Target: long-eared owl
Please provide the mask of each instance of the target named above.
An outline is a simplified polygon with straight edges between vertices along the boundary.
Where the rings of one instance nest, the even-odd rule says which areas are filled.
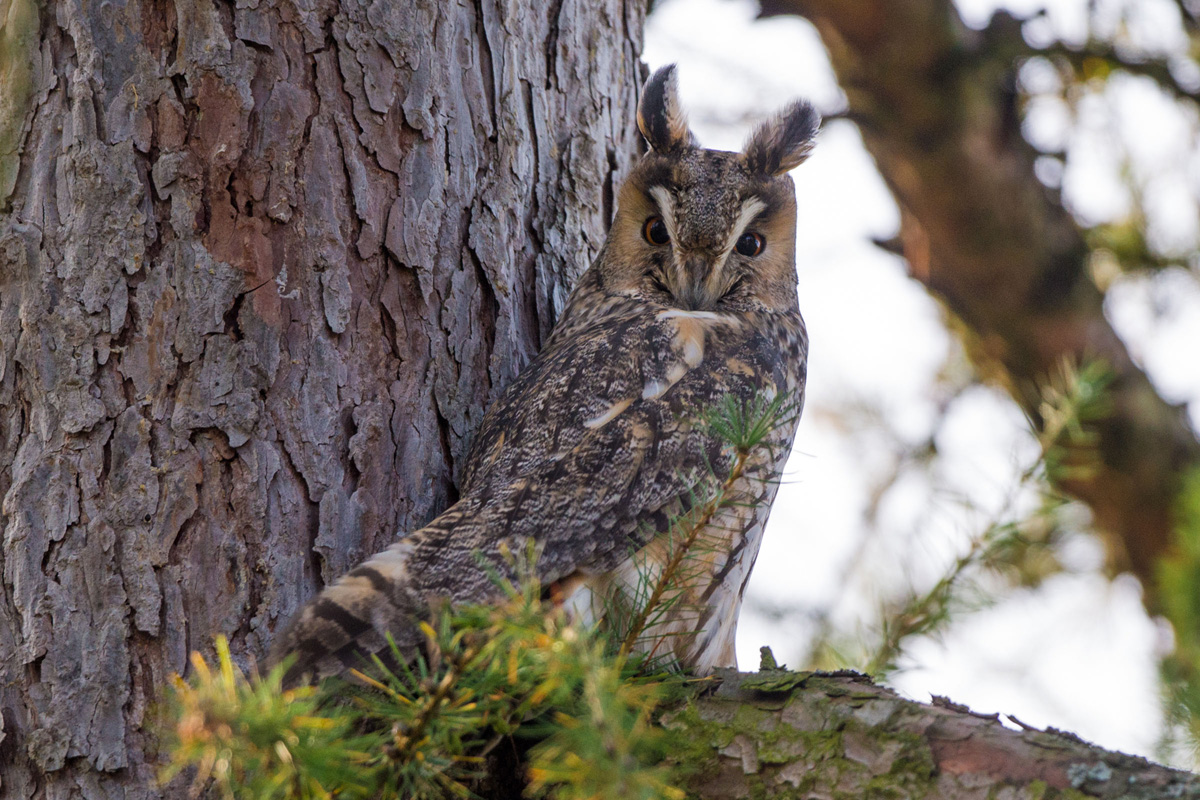
[[[808,156],[821,119],[808,103],[796,101],[753,131],[741,153],[704,150],[696,144],[677,95],[673,65],[657,70],[643,89],[636,121],[650,148],[621,187],[616,215],[602,251],[580,280],[544,348],[487,412],[464,467],[458,501],[436,519],[353,569],[308,604],[274,644],[273,659],[294,653],[293,675],[327,676],[384,647],[389,631],[404,652],[415,652],[423,641],[417,623],[434,602],[485,602],[500,593],[481,561],[502,564],[504,555],[536,542],[536,576],[578,614],[594,617],[615,593],[628,592],[663,560],[669,532],[714,479],[744,501],[728,503],[707,523],[702,564],[684,590],[687,596],[649,631],[651,646],[699,672],[735,665],[734,638],[737,617],[781,468],[790,448],[805,390],[807,335],[798,307],[795,262],[796,199],[789,172]],[[705,420],[717,404],[783,396],[793,413],[751,455],[737,481],[729,480],[734,461],[729,447]]]

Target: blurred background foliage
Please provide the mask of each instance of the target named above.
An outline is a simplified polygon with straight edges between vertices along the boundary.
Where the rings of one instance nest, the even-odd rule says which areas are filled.
[[[765,0],[660,0],[647,27],[646,58],[651,67],[676,60],[694,128],[707,146],[736,149],[752,122],[797,93],[813,98],[828,119],[815,157],[798,171],[800,293],[812,341],[808,408],[742,620],[741,660],[766,643],[794,668],[849,666],[876,672],[910,695],[944,694],[984,711],[999,711],[1195,769],[1200,715],[1200,239],[1200,3],[1189,0]]]

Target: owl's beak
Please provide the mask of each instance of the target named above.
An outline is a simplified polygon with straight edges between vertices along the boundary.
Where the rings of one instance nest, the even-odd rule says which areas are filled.
[[[676,298],[687,310],[709,310],[715,305],[717,298],[712,291],[709,280],[712,270],[712,261],[705,256],[693,255],[686,258],[680,270],[679,290]]]

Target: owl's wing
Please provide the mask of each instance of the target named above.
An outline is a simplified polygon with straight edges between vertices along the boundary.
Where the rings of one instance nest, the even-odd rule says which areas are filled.
[[[503,545],[518,553],[529,540],[538,543],[537,574],[545,584],[579,572],[605,573],[663,529],[687,505],[703,483],[723,480],[731,465],[724,443],[701,423],[705,413],[730,393],[748,401],[760,392],[792,392],[803,397],[803,336],[792,353],[780,350],[779,340],[748,321],[704,312],[656,311],[632,303],[628,314],[611,313],[593,325],[573,328],[569,336],[556,336],[487,413],[465,467],[460,501],[432,522],[355,568],[316,598],[276,642],[275,657],[294,652],[298,659],[292,673],[334,674],[366,652],[379,652],[389,631],[405,652],[414,652],[421,640],[414,623],[436,597],[458,602],[485,600],[499,593],[479,558],[503,567]],[[776,438],[790,442],[791,429]]]
[[[496,592],[484,572],[473,566],[480,553],[496,563],[502,540],[517,553],[531,539],[541,549],[536,572],[545,584],[581,571],[590,575],[609,571],[667,526],[696,497],[725,478],[732,463],[728,446],[704,424],[704,416],[730,394],[748,401],[759,393],[802,392],[802,379],[794,364],[803,364],[745,316],[649,309],[642,303],[628,315],[614,315],[551,344],[488,412],[466,465],[458,520],[453,527],[420,532],[409,540],[421,592],[461,600],[481,599]],[[775,438],[790,442],[792,425]]]

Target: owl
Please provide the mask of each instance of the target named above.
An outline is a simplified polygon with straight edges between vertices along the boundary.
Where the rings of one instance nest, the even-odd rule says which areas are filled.
[[[796,199],[789,171],[807,159],[821,120],[810,104],[798,100],[754,130],[740,153],[701,149],[691,133],[677,93],[674,66],[666,66],[649,78],[640,97],[636,122],[649,147],[620,190],[617,211],[603,249],[579,281],[543,349],[486,413],[464,465],[459,500],[436,519],[354,568],[310,602],[275,642],[271,660],[294,655],[291,677],[333,675],[384,648],[389,632],[404,654],[416,654],[424,641],[417,624],[435,603],[488,602],[501,594],[485,564],[505,570],[506,554],[536,546],[535,576],[576,616],[595,621],[623,595],[627,601],[664,563],[677,522],[721,480],[738,501],[724,504],[705,526],[698,568],[694,564],[681,600],[651,626],[639,646],[700,673],[736,664],[734,642],[738,614],[783,463],[791,446],[806,386],[807,333],[798,307],[795,261]],[[718,404],[781,397],[793,411],[734,474],[731,447],[705,421]]]

